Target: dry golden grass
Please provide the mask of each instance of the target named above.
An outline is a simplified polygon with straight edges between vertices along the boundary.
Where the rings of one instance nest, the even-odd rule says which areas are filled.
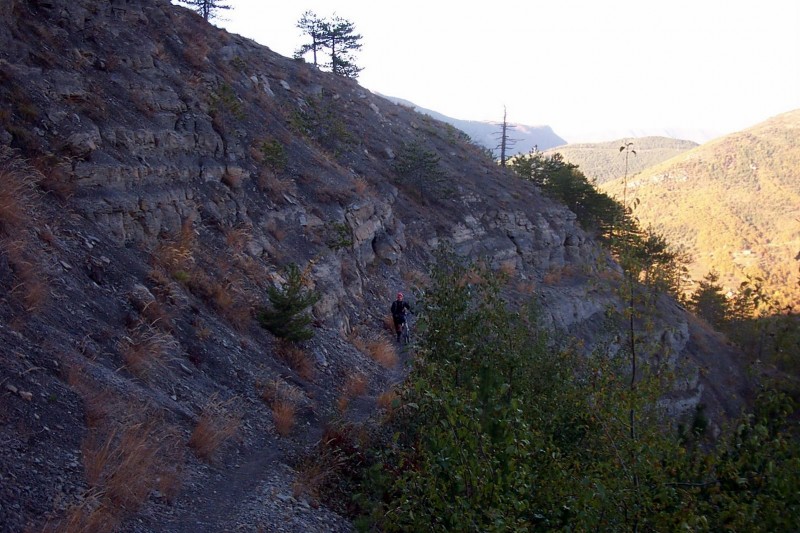
[[[354,347],[362,353],[366,354],[373,360],[385,368],[394,368],[400,360],[397,354],[397,349],[392,341],[383,335],[379,334],[374,334],[366,339],[362,337],[355,331],[347,338]],[[391,328],[394,328],[394,322],[392,322]]]
[[[144,405],[132,403],[104,389],[99,389],[82,368],[70,367],[67,376],[68,384],[83,397],[89,431],[81,446],[81,453],[88,490],[82,495],[80,502],[70,508],[63,519],[45,526],[44,531],[73,532],[92,532],[113,531],[124,518],[137,511],[153,490],[159,490],[169,499],[174,499],[180,488],[182,468],[184,460],[184,447],[175,428],[167,424],[158,413]]]
[[[315,373],[315,369],[314,364],[309,355],[299,346],[287,340],[279,339],[276,344],[276,353],[280,359],[287,363],[299,376],[306,380],[312,380]]]
[[[150,301],[141,309],[141,315],[150,327],[156,327],[165,331],[171,331],[173,327],[172,316],[162,303],[157,300]]]
[[[277,433],[281,436],[285,437],[291,434],[295,424],[297,407],[294,404],[287,401],[280,400],[272,403],[272,410],[273,420]]]
[[[213,333],[212,331],[202,319],[196,316],[192,324],[196,337],[201,340],[208,340]]]
[[[48,194],[54,196],[63,201],[71,197],[75,192],[75,183],[70,180],[68,168],[68,164],[62,161],[56,161],[52,157],[42,156],[31,161],[31,166],[36,169],[41,178],[38,182],[39,187]]]
[[[348,376],[343,386],[342,393],[352,398],[353,397],[360,396],[366,393],[369,381],[366,375],[361,373],[357,373]]]
[[[189,38],[189,42],[186,42],[182,50],[185,60],[192,66],[197,68],[204,67],[207,61],[207,56],[211,49],[208,43],[197,37],[188,37],[193,34],[188,34],[184,36]]]
[[[90,488],[81,503],[71,509],[63,522],[59,524],[58,531],[110,531],[127,515],[134,512],[145,502],[152,490],[158,489],[170,500],[177,495],[180,485],[183,446],[179,442],[176,432],[155,418],[147,421],[127,420],[104,433],[96,430],[86,438],[81,448],[87,482]]]
[[[345,465],[346,460],[342,451],[343,446],[351,440],[350,435],[344,436],[337,430],[327,428],[323,437],[314,452],[306,457],[298,466],[296,479],[292,485],[293,497],[299,498],[304,496],[310,498],[313,502],[319,499],[325,485],[336,478],[338,474]]]
[[[214,454],[220,447],[237,433],[242,418],[236,413],[231,411],[231,401],[222,402],[215,395],[209,401],[204,408],[199,420],[193,431],[188,444],[195,452],[198,457],[207,461],[211,460]]]
[[[336,406],[339,412],[344,413],[350,405],[351,398],[345,395],[340,395],[336,401]]]
[[[227,228],[223,230],[226,244],[234,253],[239,254],[243,252],[250,238],[250,232],[248,228],[243,226],[238,226],[233,228]]]
[[[162,268],[153,268],[148,274],[148,280],[152,282],[160,291],[168,291],[171,281],[169,277]]]
[[[225,171],[221,179],[221,182],[232,189],[240,189],[242,185],[243,179],[242,174]]]
[[[163,241],[154,251],[152,255],[152,259],[155,264],[162,267],[174,277],[179,272],[187,273],[194,268],[194,254],[196,242],[196,236],[193,226],[193,219],[189,218],[183,223],[180,231],[176,237],[170,240]]]
[[[261,397],[271,408],[274,425],[278,434],[285,437],[289,435],[293,429],[295,424],[298,407],[302,403],[304,396],[301,390],[279,379],[275,379],[267,383],[263,388],[261,393]]]
[[[549,270],[543,277],[543,283],[551,285],[560,283],[576,275],[577,271],[576,267],[572,265],[565,265],[561,267],[555,267]]]
[[[361,373],[357,373],[348,375],[342,387],[340,395],[337,400],[337,407],[340,412],[344,412],[353,398],[364,395],[367,390],[369,382],[367,376]]]
[[[519,280],[515,286],[515,290],[521,294],[532,295],[535,293],[536,283],[532,280]]]
[[[0,146],[0,189],[0,235],[17,236],[32,226],[36,211],[35,207],[36,195],[35,186],[42,178],[41,174],[16,155],[9,147]]]
[[[389,332],[395,334],[396,332],[392,315],[388,314],[383,316],[382,323],[384,329]]]
[[[502,274],[510,278],[515,274],[517,269],[516,264],[513,260],[508,260],[510,261],[505,261],[500,265],[499,269]]]
[[[479,285],[485,282],[484,275],[484,271],[473,268],[464,274],[457,282],[458,286],[462,287],[466,285]]]
[[[36,313],[44,307],[49,297],[49,284],[45,275],[42,269],[38,264],[31,262],[15,263],[15,285],[10,293],[15,296],[19,294],[26,313]]]
[[[167,358],[169,354],[177,349],[178,343],[171,335],[148,327],[138,328],[130,337],[125,338],[120,342],[119,349],[126,367],[132,374],[140,378],[146,378],[159,369],[165,368]]]
[[[0,215],[0,255],[5,255],[7,261],[14,272],[14,283],[10,292],[14,299],[20,303],[26,313],[36,312],[44,306],[49,296],[49,284],[40,260],[36,254],[36,247],[32,245],[33,239],[32,231],[37,225],[37,205],[38,199],[35,187],[42,179],[41,173],[20,158],[9,147],[0,147]]]
[[[367,344],[367,354],[382,366],[387,369],[396,367],[399,363],[399,359],[395,345],[390,339],[382,336],[369,340]]]
[[[391,389],[384,392],[377,397],[377,405],[381,408],[386,410],[390,410],[394,407],[396,402],[400,397],[395,389]]]
[[[355,193],[359,196],[363,196],[369,189],[369,184],[366,179],[362,177],[358,177],[353,180],[353,184]]]
[[[33,255],[23,235],[18,238],[9,238],[0,240],[0,255],[4,254],[14,273],[14,283],[10,291],[15,300],[20,302],[26,313],[35,313],[44,307],[49,297],[49,284],[45,273],[39,262]]]
[[[294,194],[296,191],[296,185],[290,178],[281,178],[275,174],[273,170],[267,168],[263,168],[260,173],[257,181],[260,189],[269,194],[270,199],[274,201],[281,202],[285,194]]]
[[[263,386],[261,394],[261,398],[270,406],[277,401],[289,402],[298,405],[303,402],[304,394],[299,388],[280,379],[273,379]]]

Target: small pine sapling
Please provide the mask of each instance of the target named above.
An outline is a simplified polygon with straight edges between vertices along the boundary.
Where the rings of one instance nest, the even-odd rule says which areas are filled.
[[[279,288],[271,286],[268,290],[268,295],[270,302],[270,307],[262,311],[259,316],[259,320],[262,326],[276,336],[294,342],[307,340],[313,337],[314,331],[308,327],[313,320],[306,310],[319,300],[319,296],[316,292],[307,290],[304,283],[303,275],[296,265],[290,264],[286,270],[286,282]]]

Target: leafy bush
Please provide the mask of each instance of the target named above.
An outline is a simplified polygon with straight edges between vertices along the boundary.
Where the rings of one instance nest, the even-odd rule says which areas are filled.
[[[754,415],[743,418],[729,438],[709,450],[696,444],[705,424],[697,415],[691,436],[680,438],[658,407],[662,375],[641,371],[634,387],[626,376],[625,357],[609,357],[599,354],[587,361],[570,352],[551,349],[531,310],[515,309],[501,298],[498,278],[443,255],[432,276],[433,284],[421,305],[419,352],[384,437],[358,472],[352,491],[362,512],[359,526],[389,531],[524,531],[547,529],[622,531],[725,530],[794,531],[800,523],[800,481],[795,474],[800,463],[800,449],[786,421],[795,408],[784,395],[764,394]]]

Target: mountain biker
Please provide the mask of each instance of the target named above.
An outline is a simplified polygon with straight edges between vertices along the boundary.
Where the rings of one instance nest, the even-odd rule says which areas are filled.
[[[404,297],[402,292],[398,292],[396,299],[391,305],[391,311],[398,342],[401,342],[401,336],[402,326],[406,321],[406,312],[412,312],[409,304],[403,300]]]

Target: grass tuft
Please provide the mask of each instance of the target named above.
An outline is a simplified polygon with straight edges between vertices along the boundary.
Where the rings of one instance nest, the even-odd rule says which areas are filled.
[[[189,440],[189,445],[202,460],[210,461],[217,450],[232,437],[237,433],[242,418],[236,413],[230,411],[231,400],[223,403],[214,395],[205,406],[198,422]]]

